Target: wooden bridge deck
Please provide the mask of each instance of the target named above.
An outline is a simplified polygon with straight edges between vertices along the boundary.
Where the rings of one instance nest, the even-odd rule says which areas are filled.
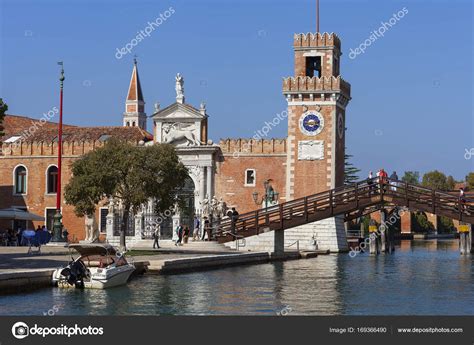
[[[472,200],[461,204],[458,197],[448,193],[389,179],[384,184],[380,184],[374,179],[360,182],[308,196],[263,209],[257,210],[240,215],[234,226],[230,219],[223,220],[220,224],[217,234],[218,243],[223,243],[269,231],[288,229],[343,214],[347,219],[353,219],[372,212],[385,206],[393,206],[406,207],[412,210],[427,212],[468,223],[474,224],[474,208]]]

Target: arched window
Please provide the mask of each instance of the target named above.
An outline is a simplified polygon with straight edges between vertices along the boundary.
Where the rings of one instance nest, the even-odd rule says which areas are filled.
[[[46,179],[47,177],[47,193],[49,194],[53,194],[57,192],[58,172],[58,168],[55,166],[50,166],[47,170]]]
[[[15,193],[18,194],[26,194],[27,186],[27,171],[25,167],[23,166],[18,166],[15,170],[14,174],[15,178]]]
[[[132,127],[135,127],[136,125],[135,121],[132,122]]]

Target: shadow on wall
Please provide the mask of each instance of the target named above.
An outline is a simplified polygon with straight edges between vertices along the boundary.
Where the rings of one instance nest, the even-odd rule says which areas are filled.
[[[4,185],[0,187],[0,209],[15,207],[16,208],[27,210],[27,206],[23,196],[13,196],[12,192],[13,190],[13,185]],[[24,229],[32,229],[33,225],[32,221],[17,221],[2,219],[0,219],[0,232],[4,231],[7,229],[12,228],[15,230],[21,227]]]

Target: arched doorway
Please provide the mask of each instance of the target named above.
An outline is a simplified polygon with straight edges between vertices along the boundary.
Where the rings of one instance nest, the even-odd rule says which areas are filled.
[[[188,177],[185,182],[184,186],[177,195],[183,201],[179,210],[180,218],[180,223],[183,227],[188,226],[190,230],[190,233],[192,233],[193,227],[193,217],[195,213],[195,185],[191,177]],[[173,217],[166,217],[161,224],[161,239],[172,239],[175,230],[173,226]]]
[[[193,217],[195,213],[195,199],[194,201],[195,193],[195,185],[192,179],[188,177],[185,182],[185,184],[182,190],[179,195],[183,200],[183,206],[180,210],[180,221],[183,226],[188,226],[192,234],[193,226]]]

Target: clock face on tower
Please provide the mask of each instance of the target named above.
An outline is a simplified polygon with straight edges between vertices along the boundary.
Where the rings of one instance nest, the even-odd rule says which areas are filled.
[[[299,122],[299,126],[302,133],[310,136],[314,136],[320,133],[324,126],[324,119],[320,113],[316,112],[307,112],[302,115]]]

